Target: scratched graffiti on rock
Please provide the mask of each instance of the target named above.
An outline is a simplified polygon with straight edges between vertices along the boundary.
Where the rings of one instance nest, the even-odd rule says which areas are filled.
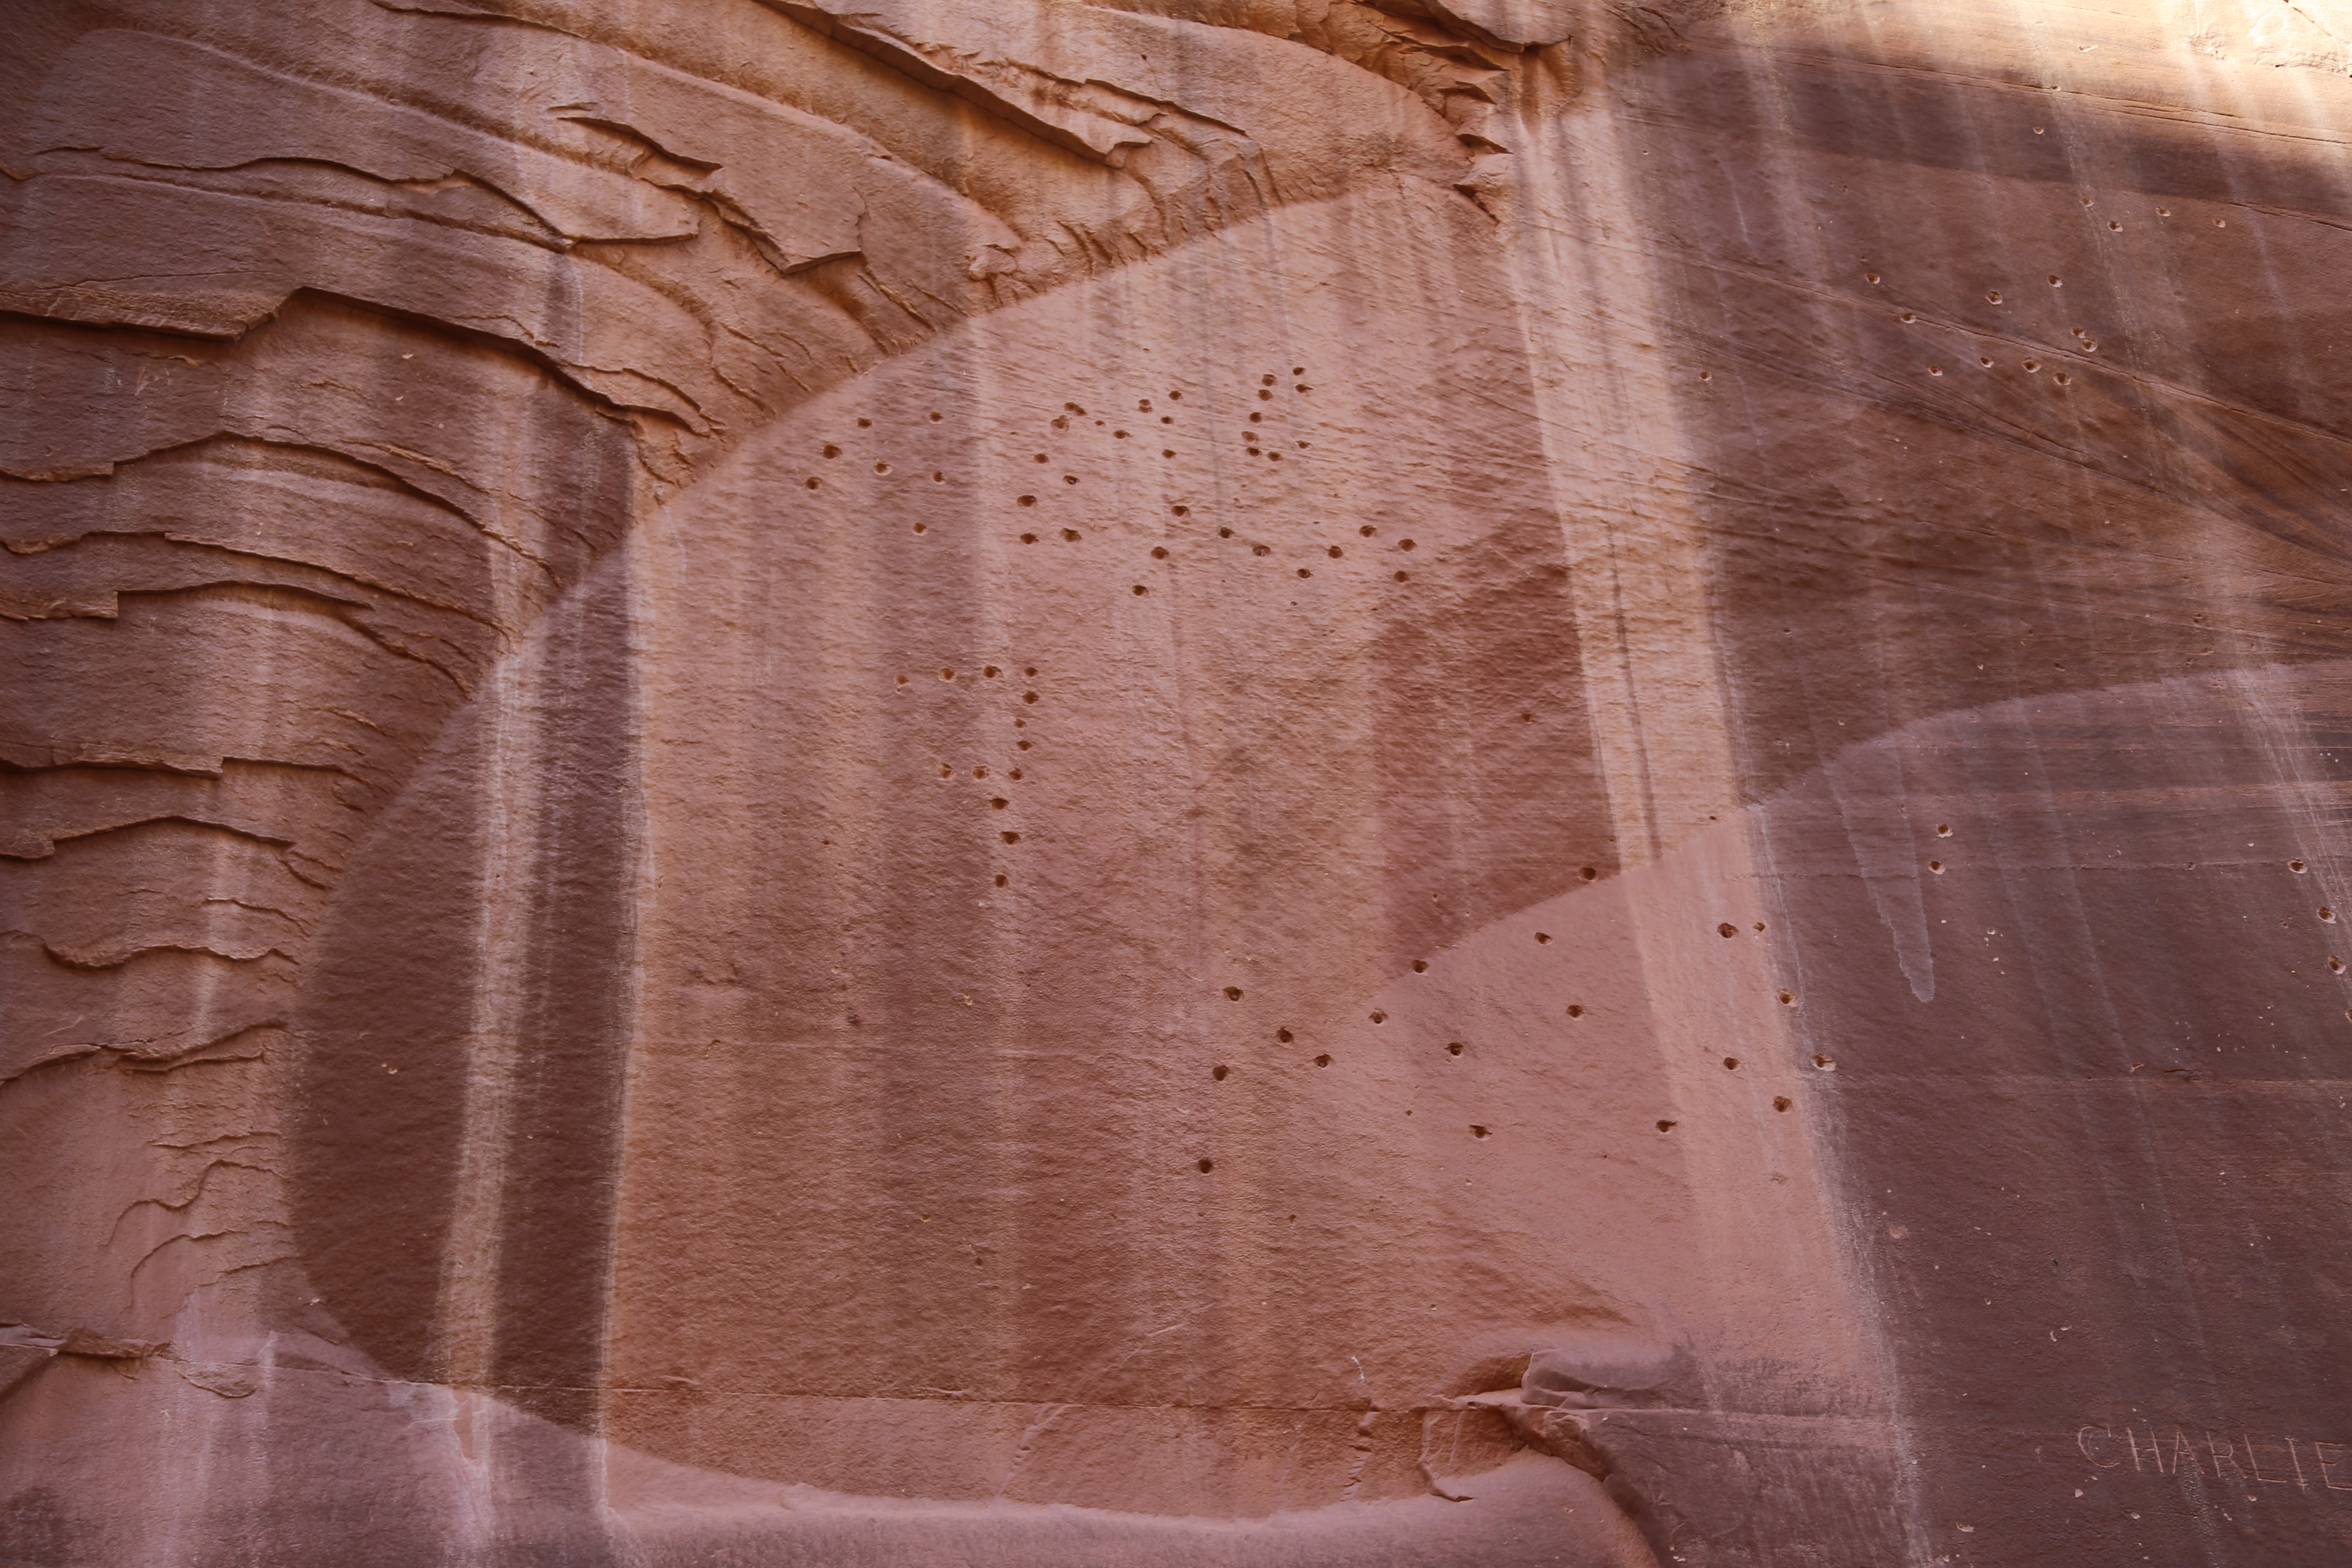
[[[2245,1484],[2352,1492],[2352,1444],[2278,1434],[2256,1434],[2200,1429],[2195,1434],[2186,1427],[2091,1423],[2077,1428],[2074,1444],[2084,1458],[2096,1468],[2237,1480]]]

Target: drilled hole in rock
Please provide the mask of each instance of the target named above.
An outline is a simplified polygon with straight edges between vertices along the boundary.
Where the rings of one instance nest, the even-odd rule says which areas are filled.
[[[841,454],[841,449],[838,446],[827,444],[822,448],[823,456],[827,458],[837,458]]]
[[[1465,1047],[1463,1042],[1448,1042],[1446,1048],[1448,1055],[1457,1057],[1464,1054]]]
[[[1548,932],[1538,931],[1534,933],[1534,940],[1539,944],[1549,944],[1552,939]]]
[[[1017,844],[1020,840],[1021,835],[1016,831],[1008,830],[1000,834],[1002,841],[1007,844]]]
[[[1061,537],[1066,542],[1078,542],[1082,536],[1079,531],[1073,529],[1066,528],[1061,531]]]
[[[1034,455],[1034,461],[1043,465],[1048,461],[1048,455],[1045,453],[1038,453]]]
[[[1278,1041],[1284,1043],[1289,1043],[1295,1038],[1293,1034],[1288,1028],[1285,1027],[1276,1030],[1276,1037]]]
[[[1264,544],[1256,544],[1252,547],[1253,554],[1260,557],[1271,554],[1271,547]]]
[[[1662,1133],[1670,1132],[1679,1124],[1674,1121],[1661,1120],[1655,1123],[1657,1131]]]
[[[1950,825],[1939,823],[1936,827],[1937,836],[1940,837],[1948,837],[1952,836],[1953,830]]]
[[[877,474],[887,475],[892,470],[887,462],[877,461],[874,466],[874,471]]]
[[[1008,884],[1008,878],[1003,874],[998,874],[993,879],[993,885],[998,888],[1005,888]]]
[[[1208,1173],[1213,1170],[1213,1162],[1207,1158],[1201,1158],[1196,1163],[1198,1171],[1203,1173]]]
[[[1725,1057],[1723,1060],[1723,1064],[1727,1070],[1736,1070],[1739,1065],[1739,1058],[1733,1057]]]
[[[1775,1111],[1784,1112],[1790,1109],[1792,1101],[1787,1097],[1783,1096],[1776,1096],[1772,1102]]]
[[[1033,532],[1025,532],[1019,536],[1020,542],[1025,544],[1033,544],[1038,542],[1039,536]]]
[[[820,480],[814,477],[805,479],[805,487],[813,490],[820,488]]]
[[[1328,547],[1327,554],[1332,558],[1341,558],[1344,554],[1341,547],[1335,545]]]
[[[1401,570],[1393,573],[1393,580],[1399,583],[1403,583],[1409,581],[1409,574]]]
[[[1566,1009],[1566,1016],[1571,1018],[1577,1018],[1584,1016],[1585,1008],[1580,1005],[1569,1005]]]
[[[1784,1005],[1793,1005],[1796,1000],[1794,993],[1785,989],[1778,991],[1778,997],[1780,1002]]]
[[[1585,866],[1580,868],[1580,875],[1582,879],[1589,882],[1597,879],[1599,873],[1597,868],[1591,866]]]
[[[1989,291],[1986,297],[1990,302],[1998,304],[2001,302],[2001,296],[1998,290]]]
[[[1002,797],[992,797],[991,804],[992,808],[1001,810],[1006,808],[1009,805],[1009,800]]]
[[[1470,1129],[1475,1138],[1483,1140],[1490,1136],[1489,1129],[1483,1125],[1472,1124]]]
[[[1017,748],[1024,751],[1031,749],[1031,742],[1025,740],[1016,742]]]
[[[1332,1058],[1327,1054],[1319,1054],[1314,1059],[1314,1065],[1319,1068],[1328,1068],[1332,1062]]]
[[[1035,506],[1037,498],[1034,495],[1023,495],[1016,498],[1019,504],[1024,507]]]
[[[1146,595],[1148,591],[1147,586],[1140,584],[1134,584],[1131,589],[1132,594],[1139,596]]]
[[[1312,576],[1312,571],[1303,567],[1297,570],[1297,575],[1301,578],[1308,578]]]
[[[1717,928],[1719,934],[1726,939],[1736,937],[1738,933],[1738,927],[1728,922],[1722,922]]]
[[[1023,700],[1024,703],[1034,704],[1038,699],[1038,694],[1034,691],[1024,692]]]
[[[1387,1016],[1383,1011],[1375,1010],[1369,1015],[1370,1021],[1376,1025],[1384,1024]]]
[[[1189,507],[1182,505],[1176,505],[1171,508],[1172,515],[1182,517],[1189,514]]]
[[[2305,862],[2300,859],[2294,859],[2287,862],[2289,870],[2299,874],[2305,872],[2307,868]]]
[[[1944,864],[1939,860],[1930,860],[1928,868],[1932,873],[1941,875],[1945,869]]]
[[[1244,993],[1238,987],[1228,986],[1224,990],[1223,994],[1229,1001],[1239,1001],[1243,996]]]
[[[940,765],[940,776],[944,778],[952,776],[952,768],[945,763]]]
[[[2324,921],[2334,923],[2336,918],[2331,907],[2326,906],[2320,906],[2317,910],[2318,918]]]
[[[950,668],[942,668],[940,672],[940,679],[944,680],[952,680],[954,677],[954,670]]]
[[[1427,961],[1415,959],[1412,963],[1411,967],[1414,973],[1425,973],[1429,966]]]
[[[1213,1068],[1212,1076],[1214,1080],[1223,1081],[1229,1076],[1230,1068],[1227,1065],[1219,1064]]]
[[[1035,667],[1024,667],[1024,675],[1034,678],[1037,675],[1038,671]]]
[[[1834,1070],[1835,1065],[1833,1058],[1826,1054],[1817,1054],[1811,1059],[1816,1068],[1824,1070]]]
[[[1153,558],[1159,560],[1164,560],[1168,558],[1169,552],[1164,547],[1155,547],[1150,552]]]
[[[913,525],[913,531],[918,534],[921,534],[927,532],[927,524],[918,522]]]
[[[1398,548],[1402,551],[1411,552],[1416,548],[1416,542],[1409,538],[1399,542]]]

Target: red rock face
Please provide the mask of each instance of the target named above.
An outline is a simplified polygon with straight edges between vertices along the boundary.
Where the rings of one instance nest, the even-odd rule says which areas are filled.
[[[2347,995],[2337,915],[2347,417],[2337,360],[2347,36],[2311,7],[2157,0],[2096,16],[2023,3],[1607,7],[1437,0],[625,6],[582,0],[181,5],[14,6],[0,226],[6,996],[0,1089],[0,1560],[154,1564],[2320,1563],[2341,1553],[2352,1454],[2332,1359]]]

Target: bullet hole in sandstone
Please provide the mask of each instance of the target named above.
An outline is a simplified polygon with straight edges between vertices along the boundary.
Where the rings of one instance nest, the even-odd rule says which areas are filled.
[[[1002,841],[1009,845],[1020,842],[1021,835],[1016,831],[1008,830],[1001,833],[1000,837]]]
[[[1182,395],[1181,392],[1177,391],[1171,391],[1168,395],[1171,401],[1180,401]]]
[[[1004,810],[1009,805],[1009,800],[1002,797],[992,797],[991,803],[992,809]]]
[[[2040,367],[2039,361],[2029,359],[2022,362],[2022,368],[2029,373],[2037,373]]]
[[[1463,1042],[1448,1042],[1445,1049],[1450,1056],[1458,1057],[1464,1053],[1465,1047]]]
[[[1402,570],[1393,573],[1393,580],[1399,583],[1403,583],[1409,581],[1409,574]]]
[[[1082,536],[1078,530],[1066,528],[1060,531],[1064,541],[1074,542],[1079,541]]]
[[[1520,716],[1522,722],[1533,722],[1535,716],[1530,712],[1523,712]]]
[[[1490,1136],[1489,1129],[1483,1125],[1472,1124],[1470,1129],[1475,1138],[1483,1140]]]
[[[1767,929],[1764,922],[1759,921],[1754,923],[1754,930],[1758,932],[1762,932]]]
[[[1033,544],[1038,542],[1038,535],[1033,532],[1027,532],[1019,536],[1020,542],[1025,544]]]
[[[1036,667],[1024,667],[1024,672],[1025,676],[1033,678],[1036,676],[1038,672]]]
[[[1262,389],[1256,394],[1261,400],[1270,400],[1273,395],[1272,391]]]
[[[1783,989],[1778,992],[1778,997],[1780,1002],[1784,1005],[1794,1005],[1796,997],[1793,992]]]
[[[942,778],[951,777],[953,771],[951,767],[946,764],[941,764],[940,772]]]
[[[1953,830],[1950,825],[1939,823],[1936,827],[1936,835],[1940,837],[1951,837]]]
[[[1229,1001],[1237,1001],[1243,998],[1244,993],[1239,987],[1227,986],[1223,993]]]
[[[1023,701],[1028,704],[1033,704],[1038,700],[1038,695],[1034,690],[1024,693]]]
[[[820,480],[814,477],[805,479],[805,487],[813,490],[820,488]]]
[[[1078,479],[1075,476],[1064,475],[1064,483],[1071,485],[1075,485],[1078,483]]]
[[[2053,379],[2056,384],[2063,386],[2071,384],[2071,376],[2066,372],[2053,373]]]
[[[2120,231],[2122,225],[2117,221],[2110,220],[2106,226],[2112,231]]]
[[[2299,874],[2305,872],[2307,868],[2305,862],[2300,859],[2294,859],[2287,863],[2289,869],[2293,872]]]
[[[1549,944],[1551,940],[1549,933],[1539,931],[1534,933],[1534,940],[1539,944]]]
[[[1308,578],[1312,576],[1312,573],[1309,569],[1302,568],[1297,569],[1297,575],[1301,578]]]
[[[1945,373],[1940,365],[1929,365],[1928,374],[1934,376],[1941,376]]]
[[[1930,860],[1928,868],[1932,873],[1941,875],[1945,869],[1944,864],[1939,860]]]
[[[1727,939],[1735,937],[1738,933],[1738,927],[1728,922],[1720,923],[1717,929],[1720,935]]]
[[[2336,917],[2331,907],[2326,906],[2320,906],[2317,910],[2317,916],[2321,921],[2332,923],[2336,921]]]
[[[1373,537],[1377,531],[1373,525],[1364,525],[1360,528],[1360,534],[1364,537]]]
[[[940,672],[940,679],[944,680],[952,680],[954,677],[954,670],[950,668],[942,668]]]
[[[2331,973],[2341,974],[2345,972],[2346,967],[2343,962],[2337,957],[2331,955],[2327,962]]]
[[[1181,518],[1189,514],[1189,507],[1182,505],[1178,505],[1171,507],[1171,514]]]
[[[1327,553],[1331,558],[1341,558],[1344,554],[1341,547],[1334,545],[1328,547]]]
[[[1314,1064],[1318,1068],[1327,1068],[1331,1065],[1333,1058],[1327,1054],[1319,1054],[1314,1059]]]
[[[1051,421],[1052,427],[1058,430],[1066,430],[1069,427],[1066,416],[1057,416]]]
[[[1228,1066],[1221,1064],[1214,1067],[1212,1073],[1213,1079],[1217,1081],[1223,1081],[1229,1075],[1230,1069]]]
[[[1990,357],[1984,357],[1980,356],[1979,363],[1981,367],[1990,368],[1995,363]]]
[[[1082,416],[1086,416],[1086,411],[1082,406],[1071,402],[1066,402],[1064,408],[1066,412]]]
[[[904,675],[899,675],[897,679],[897,684],[903,686],[908,683],[909,678]]]
[[[993,879],[993,886],[1000,889],[1008,887],[1008,878],[1003,874],[997,874]]]
[[[1792,1102],[1787,1096],[1776,1096],[1772,1102],[1774,1110],[1778,1112],[1785,1112],[1790,1109]]]
[[[1034,454],[1034,461],[1043,465],[1048,461],[1048,455],[1044,453]]]
[[[934,411],[928,414],[929,420],[935,423],[942,421],[943,416],[938,412]]]
[[[1412,961],[1411,966],[1413,972],[1417,973],[1426,972],[1429,966],[1426,961],[1417,959]]]
[[[1037,498],[1034,495],[1022,495],[1017,498],[1018,504],[1024,507],[1035,506]]]
[[[1259,412],[1253,412],[1249,416],[1249,422],[1254,423],[1261,423],[1263,418],[1263,414]]]
[[[1213,1162],[1207,1158],[1202,1158],[1196,1162],[1197,1170],[1203,1173],[1211,1173],[1213,1169]]]
[[[1727,1057],[1722,1059],[1726,1070],[1737,1070],[1739,1065],[1739,1058],[1733,1057]]]
[[[997,666],[985,666],[982,672],[984,677],[992,679],[998,677],[1001,672]]]
[[[1998,304],[2002,302],[2001,296],[1998,290],[1987,292],[1988,302]]]
[[[1014,767],[1010,772],[1008,776],[1014,781],[1020,781],[1023,777],[1023,770],[1018,767]]]
[[[1247,447],[1247,454],[1253,456],[1257,456],[1262,455],[1261,448],[1254,446]]]
[[[1114,437],[1122,439],[1129,438],[1129,433],[1122,429],[1115,429],[1113,432]]]
[[[827,458],[837,458],[841,454],[841,449],[838,446],[827,444],[822,448],[823,456]]]
[[[1031,749],[1031,742],[1025,740],[1016,742],[1017,748],[1024,751]]]
[[[1835,1063],[1832,1058],[1825,1054],[1817,1054],[1811,1059],[1814,1066],[1822,1071],[1835,1070]]]
[[[1399,542],[1398,548],[1402,551],[1411,552],[1416,548],[1416,542],[1409,538]]]
[[[1597,868],[1591,866],[1585,866],[1580,868],[1580,875],[1582,880],[1589,882],[1597,879],[1599,874]]]
[[[1140,584],[1134,584],[1131,589],[1131,593],[1135,595],[1141,596],[1148,593],[1147,586]]]
[[[920,522],[913,524],[913,531],[918,534],[921,534],[927,532],[927,525]]]
[[[888,464],[884,461],[877,461],[874,466],[874,471],[879,475],[887,475],[891,471]]]
[[[1284,1043],[1289,1043],[1295,1038],[1293,1034],[1288,1028],[1285,1027],[1276,1030],[1276,1037],[1278,1041]]]
[[[1679,1124],[1675,1121],[1667,1120],[1660,1120],[1655,1124],[1657,1131],[1662,1133],[1669,1133]]]
[[[1579,1018],[1584,1015],[1585,1010],[1581,1005],[1569,1005],[1566,1009],[1566,1016],[1571,1018]]]
[[[1911,323],[1916,321],[1916,313],[1906,311],[1900,314],[1899,320],[1906,323]]]

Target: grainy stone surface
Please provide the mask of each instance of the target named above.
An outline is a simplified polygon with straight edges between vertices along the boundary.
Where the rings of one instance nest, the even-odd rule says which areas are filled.
[[[2346,316],[2352,18],[2271,0],[8,0],[0,81],[0,1564],[56,1568],[1229,1564],[1234,1568],[2326,1563],[2352,1549],[2343,1273],[2352,903]]]

